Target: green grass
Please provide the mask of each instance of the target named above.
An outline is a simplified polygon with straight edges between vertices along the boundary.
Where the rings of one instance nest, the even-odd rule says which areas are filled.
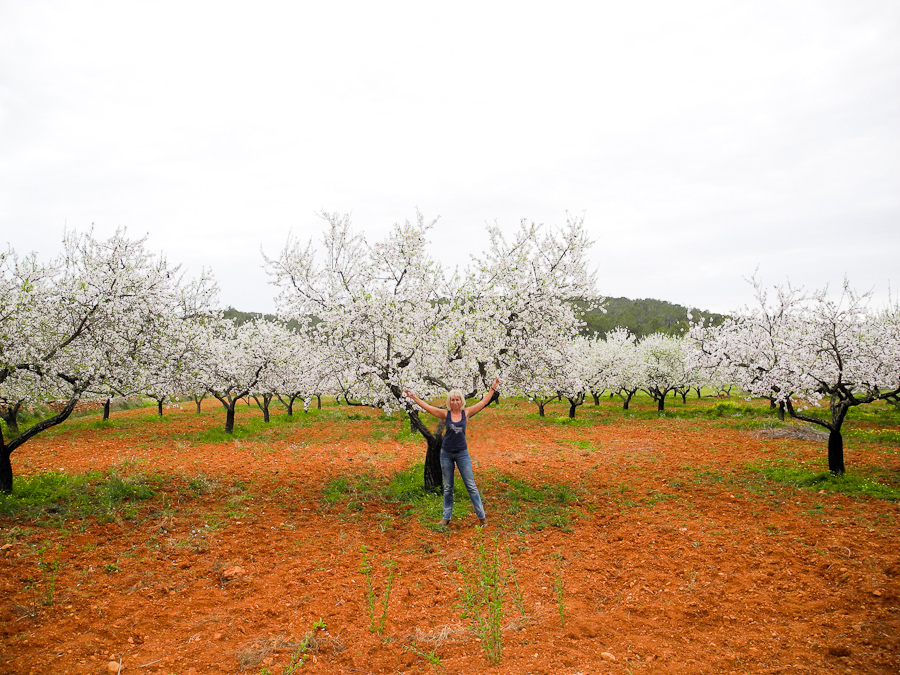
[[[296,412],[291,416],[270,411],[270,420],[267,424],[262,418],[261,411],[257,410],[260,414],[240,423],[236,422],[232,434],[224,432],[225,411],[221,408],[209,422],[216,424],[203,431],[188,435],[186,438],[201,443],[220,443],[232,441],[236,439],[271,440],[289,436],[295,429],[310,426],[318,420],[328,419],[334,416],[312,408],[308,413]],[[212,411],[206,411],[203,415],[210,416]]]
[[[555,527],[568,532],[571,528],[571,510],[578,501],[578,494],[569,486],[561,483],[553,484],[534,485],[512,475],[497,472],[492,474],[486,484],[486,489],[492,500],[505,506],[506,512],[504,522],[513,526],[520,531],[542,530],[548,527]]]
[[[782,484],[808,490],[834,492],[854,497],[866,497],[883,499],[891,501],[900,501],[900,488],[875,482],[869,478],[848,472],[841,476],[836,476],[828,471],[822,472],[817,472],[807,469],[784,465],[770,465],[759,468],[767,479]]]
[[[73,518],[93,517],[108,520],[118,517],[133,519],[137,512],[135,503],[152,498],[156,492],[144,476],[122,477],[113,471],[105,472],[94,471],[83,474],[70,475],[62,472],[53,472],[18,478],[14,482],[12,495],[0,495],[0,514],[9,517],[23,517],[39,523],[45,520],[60,521]]]
[[[402,515],[417,517],[424,526],[432,526],[442,516],[442,494],[423,489],[424,464],[418,462],[386,479],[371,472],[333,478],[323,487],[322,501],[332,507],[342,504],[347,511],[361,511],[366,508],[393,505],[405,507]],[[511,475],[493,472],[484,478],[476,478],[488,512],[504,512],[503,522],[519,531],[530,531],[553,527],[567,531],[571,529],[571,509],[579,500],[578,495],[570,486],[562,484],[533,485]],[[454,486],[454,519],[460,519],[471,511],[471,503],[461,480],[457,479]]]

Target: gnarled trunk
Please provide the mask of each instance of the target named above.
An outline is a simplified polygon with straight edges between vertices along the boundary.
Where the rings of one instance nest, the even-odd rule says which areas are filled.
[[[440,459],[440,454],[443,437],[443,423],[439,424],[437,429],[434,433],[426,426],[419,416],[418,411],[407,411],[411,428],[419,432],[426,439],[426,452],[423,476],[425,490],[436,492],[440,492],[443,486]]]
[[[6,423],[11,436],[14,437],[20,433],[17,422],[17,417],[22,405],[22,401],[21,400],[11,404],[5,404],[0,412],[0,416]]]
[[[226,421],[224,431],[229,434],[233,433],[235,418],[235,407],[234,402],[226,406]]]
[[[0,493],[9,494],[12,492],[13,482],[13,475],[11,463],[11,453],[8,449],[3,438],[2,429],[0,427]]]
[[[103,415],[102,419],[105,421],[109,419],[110,413],[111,399],[107,398],[104,403],[103,411]]]
[[[39,422],[13,438],[7,443],[0,428],[0,493],[11,494],[13,486],[13,475],[11,463],[11,454],[18,447],[45,430],[61,423],[69,417],[78,401],[83,390],[79,390],[67,403],[63,410],[51,417]]]
[[[828,467],[830,472],[838,476],[844,475],[845,471],[842,434],[839,430],[831,429],[829,434],[828,443]]]
[[[253,397],[258,407],[262,410],[264,422],[266,423],[270,422],[270,414],[269,409],[273,394],[264,394],[260,397],[255,395]]]

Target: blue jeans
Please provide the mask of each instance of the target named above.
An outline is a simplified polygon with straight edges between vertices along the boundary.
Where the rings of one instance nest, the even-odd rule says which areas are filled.
[[[442,449],[440,453],[440,459],[442,471],[443,489],[443,520],[451,520],[454,501],[454,464],[458,469],[461,477],[471,500],[476,516],[481,520],[485,518],[485,513],[477,487],[474,480],[471,460],[467,449],[449,451]]]

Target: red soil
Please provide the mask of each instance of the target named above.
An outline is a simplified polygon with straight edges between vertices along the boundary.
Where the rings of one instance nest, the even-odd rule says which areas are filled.
[[[708,421],[621,419],[606,408],[583,407],[578,416],[604,422],[585,426],[555,425],[524,417],[532,408],[508,402],[486,411],[470,425],[470,447],[491,525],[484,533],[489,547],[508,546],[526,610],[524,617],[507,597],[501,662],[492,666],[459,609],[459,577],[447,569],[474,558],[475,520],[468,504],[459,504],[457,517],[447,532],[404,516],[405,507],[375,502],[358,510],[322,502],[322,487],[330,478],[372,471],[383,478],[422,459],[424,444],[377,436],[377,413],[342,423],[320,421],[288,431],[277,441],[188,442],[183,435],[223,423],[225,416],[166,410],[169,421],[127,429],[64,429],[38,436],[12,456],[18,476],[60,469],[70,473],[115,467],[119,473],[172,476],[132,519],[68,521],[63,529],[0,517],[0,673],[106,673],[110,661],[121,663],[123,674],[283,673],[299,641],[311,631],[315,638],[299,673],[660,673],[898,673],[899,661],[897,503],[792,489],[767,481],[747,465],[781,456],[820,469],[825,450],[822,441],[768,440]],[[553,527],[516,532],[517,519],[490,489],[494,469],[532,483],[568,483],[579,491],[569,532]],[[389,559],[397,569],[383,636],[370,631],[360,547],[367,547],[380,600]],[[848,443],[847,466],[899,470],[897,449]],[[60,551],[53,606],[41,604],[51,581],[36,552],[45,545],[44,561]],[[197,496],[187,489],[187,480],[200,476],[210,490]],[[141,410],[114,414],[113,421],[148,415]],[[240,408],[238,423],[260,413],[254,408]]]

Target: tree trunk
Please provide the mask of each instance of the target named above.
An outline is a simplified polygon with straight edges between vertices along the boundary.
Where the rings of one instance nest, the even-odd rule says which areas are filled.
[[[163,417],[163,400],[159,400],[157,401],[158,407],[158,415],[159,417]]]
[[[317,402],[317,409],[321,410],[322,406],[321,399],[321,395],[317,394],[316,396]]]
[[[785,405],[783,401],[778,404],[777,414],[779,421],[784,422],[785,420]]]
[[[235,401],[227,406],[225,429],[225,433],[231,434],[233,433],[235,418]]]
[[[2,426],[0,429],[0,493],[9,494],[12,492],[13,480],[13,476],[11,464],[11,451],[7,448],[3,434]]]
[[[27,429],[13,438],[7,443],[0,428],[0,492],[7,494],[12,493],[13,481],[13,474],[11,464],[11,453],[18,447],[45,430],[62,423],[69,417],[81,396],[82,391],[78,391],[67,403],[63,410],[51,417],[41,421]]]
[[[680,392],[679,392],[682,398],[682,401],[684,405],[686,405],[686,401],[687,395],[689,392],[689,390],[684,390]]]
[[[545,408],[544,410],[545,403],[541,402],[537,402],[538,407],[539,411],[539,416],[544,418],[545,414]]]
[[[701,393],[701,387],[696,387],[694,388],[697,394],[697,398],[700,399],[702,398]]]
[[[103,409],[103,420],[105,421],[109,420],[110,415],[110,411],[111,399],[107,398],[105,401]]]
[[[426,452],[423,475],[424,485],[424,490],[435,492],[441,492],[443,487],[440,460],[440,454],[443,438],[443,423],[439,424],[437,429],[434,433],[423,423],[417,411],[406,410],[409,418],[411,427],[420,433],[426,440]]]
[[[289,394],[286,401],[279,393],[278,398],[286,408],[287,415],[290,417],[293,415],[293,404],[297,397],[295,394]]]
[[[627,392],[627,395],[623,397],[623,410],[628,410],[629,408],[630,401],[633,395],[633,392]]]
[[[599,394],[595,392],[591,392],[593,400],[595,406],[599,406]]]
[[[581,394],[573,398],[566,397],[570,405],[568,415],[570,419],[575,419],[576,413],[576,408],[584,403],[584,394]]]
[[[437,493],[441,492],[443,488],[442,475],[440,456],[443,435],[432,435],[431,439],[426,437],[427,445],[423,476],[425,490]]]
[[[11,454],[7,449],[2,437],[2,430],[0,430],[0,493],[9,494],[12,492],[13,484],[13,475],[11,463]]]
[[[259,408],[262,410],[264,422],[269,423],[270,419],[269,407],[273,396],[272,394],[263,394],[261,403],[259,396],[254,395],[253,398]]]
[[[196,413],[200,415],[201,409],[201,403],[202,399],[200,400],[196,400],[195,398],[196,409]]]
[[[657,398],[658,406],[658,412],[663,412],[665,408],[665,395],[663,394]]]
[[[832,429],[829,434],[828,443],[828,466],[831,473],[837,476],[842,476],[845,472],[842,435],[839,429]]]
[[[10,433],[11,437],[17,436],[19,434],[19,430],[17,422],[17,418],[22,402],[18,400],[15,404],[4,406],[0,416],[6,423]]]

